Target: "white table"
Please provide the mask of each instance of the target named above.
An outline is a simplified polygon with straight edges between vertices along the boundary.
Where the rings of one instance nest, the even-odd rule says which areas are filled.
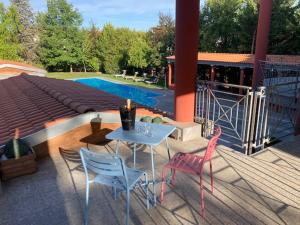
[[[106,135],[106,138],[112,140],[117,140],[116,149],[116,154],[118,154],[120,141],[134,143],[134,168],[136,163],[136,144],[142,144],[150,146],[151,154],[152,175],[153,193],[154,197],[153,200],[154,205],[156,205],[155,176],[154,155],[153,151],[153,147],[157,146],[165,140],[169,158],[170,160],[170,154],[169,147],[167,139],[168,136],[175,131],[176,127],[171,125],[167,125],[147,123],[141,122],[136,122],[135,126],[135,130],[126,131],[122,129],[122,127],[119,128]],[[138,132],[137,127],[141,126],[145,126],[145,125],[150,127],[151,135],[147,135],[142,132]]]

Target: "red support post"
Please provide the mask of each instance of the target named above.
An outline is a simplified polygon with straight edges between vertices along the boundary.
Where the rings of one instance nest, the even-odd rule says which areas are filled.
[[[244,76],[245,78],[244,69],[242,68],[240,68],[240,83],[238,83],[242,86],[244,86]],[[243,94],[243,90],[241,87],[239,90],[239,94],[242,95]]]
[[[259,66],[259,62],[264,60],[265,62],[268,49],[268,40],[269,36],[270,26],[272,11],[272,0],[260,0],[259,15],[257,31],[256,40],[255,54],[254,69],[253,68],[252,86],[255,90],[263,80],[263,76],[260,70]]]
[[[211,66],[211,72],[210,77],[212,82],[216,81],[215,80],[215,67],[213,66]]]
[[[197,61],[198,44],[199,20],[199,0],[176,0],[176,21],[175,54],[176,61],[175,66],[175,111],[175,117],[176,121],[181,122],[194,122],[195,99],[196,85]]]
[[[174,84],[172,82],[173,71],[172,70],[172,64],[170,61],[168,64],[168,88],[172,90],[174,89]]]

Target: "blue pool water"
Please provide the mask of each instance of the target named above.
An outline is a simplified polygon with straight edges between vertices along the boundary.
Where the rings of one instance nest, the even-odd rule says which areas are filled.
[[[102,91],[107,92],[125,99],[131,98],[134,102],[147,106],[155,108],[157,105],[157,97],[161,96],[161,94],[143,88],[135,87],[123,84],[116,83],[96,78],[89,78],[85,79],[78,79],[74,82],[78,82],[95,88]]]

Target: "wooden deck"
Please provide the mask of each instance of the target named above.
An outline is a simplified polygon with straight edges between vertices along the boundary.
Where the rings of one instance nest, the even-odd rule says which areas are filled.
[[[147,210],[144,203],[143,194],[138,190],[131,194],[131,224],[152,224],[167,225],[210,224],[214,225],[233,224],[261,225],[278,224],[300,224],[300,158],[299,153],[300,139],[299,137],[249,157],[219,146],[213,158],[213,166],[215,181],[215,191],[213,196],[210,192],[209,167],[205,167],[204,183],[205,187],[205,218],[201,217],[198,212],[200,207],[199,184],[199,178],[181,174],[177,174],[177,182],[175,187],[167,186],[166,188],[164,204]],[[75,145],[70,145],[69,150],[58,152],[56,146],[49,157],[39,161],[39,171],[35,174],[18,178],[2,184],[3,192],[0,198],[0,225],[16,225],[20,224],[53,225],[83,224],[83,208],[85,188],[85,181],[77,150],[86,144],[74,141]],[[113,200],[110,188],[96,185],[91,188],[90,224],[124,224],[125,197],[121,195],[117,200]],[[170,139],[172,154],[179,150],[201,154],[206,145],[207,141],[203,139],[183,143]],[[137,154],[137,167],[148,171],[150,176],[150,157],[149,150],[142,147]],[[167,160],[167,153],[163,144],[156,149],[156,175],[159,179],[162,166]],[[105,146],[89,145],[92,150],[100,152],[113,152],[115,143],[111,142]],[[132,153],[129,147],[123,144],[120,152],[124,156],[128,165],[132,166]],[[161,187],[157,184],[157,192],[159,193]]]

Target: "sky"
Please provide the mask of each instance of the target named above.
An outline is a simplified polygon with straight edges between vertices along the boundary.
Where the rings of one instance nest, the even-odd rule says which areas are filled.
[[[83,26],[88,27],[92,22],[101,28],[105,23],[109,22],[118,27],[123,26],[128,27],[133,29],[145,31],[154,26],[158,24],[158,16],[159,12],[165,13],[175,17],[175,0],[68,0],[81,14],[84,20]],[[46,11],[46,0],[29,0],[32,7],[35,12],[42,11]],[[9,0],[1,0],[5,5],[9,5]]]

